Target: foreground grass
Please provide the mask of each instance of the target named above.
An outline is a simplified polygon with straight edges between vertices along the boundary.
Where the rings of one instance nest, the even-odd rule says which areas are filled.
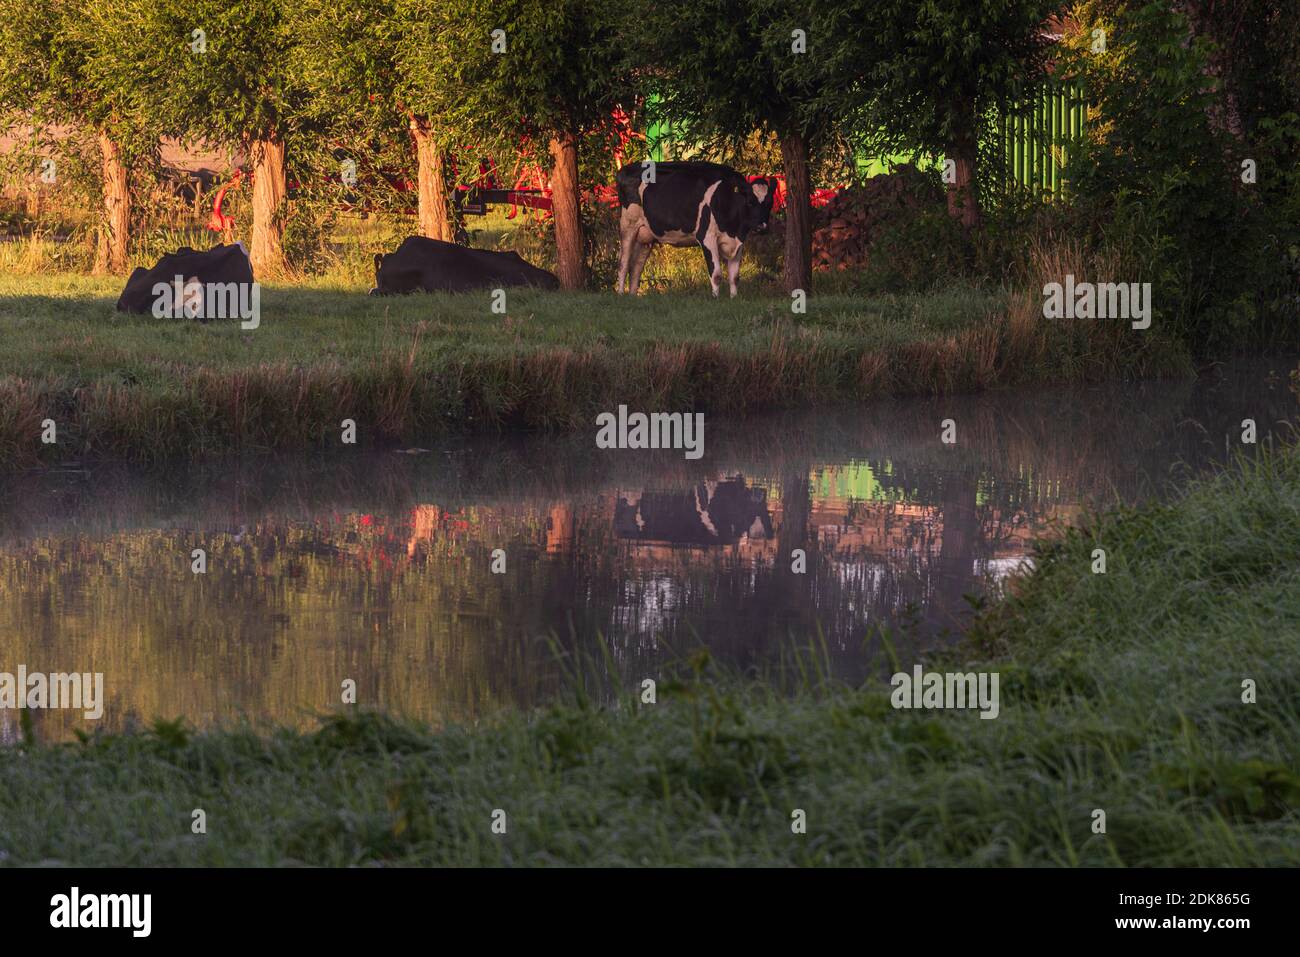
[[[1188,372],[1188,357],[1158,334],[1133,333],[1125,323],[1050,322],[1041,318],[1041,301],[970,285],[925,294],[863,298],[814,288],[806,314],[792,315],[789,297],[752,288],[735,301],[714,301],[703,289],[624,298],[608,293],[509,292],[507,315],[492,314],[489,294],[372,298],[356,287],[327,279],[264,288],[261,327],[245,332],[235,321],[204,323],[119,315],[113,309],[120,281],[58,273],[0,277],[0,462],[18,466],[88,454],[154,461],[226,452],[338,447],[342,419],[355,419],[360,444],[413,444],[447,432],[515,428],[542,430],[592,428],[595,416],[622,403],[641,410],[689,410],[732,414],[885,395],[966,391],[1004,385]],[[57,445],[39,441],[46,418],[57,423]]]
[[[850,690],[807,673],[792,696],[698,666],[660,684],[658,704],[599,707],[586,700],[435,731],[373,715],[332,716],[315,733],[228,731],[189,735],[175,725],[72,745],[7,749],[0,756],[0,859],[12,864],[481,864],[1196,865],[1300,865],[1300,456],[1292,450],[1198,484],[1176,503],[1107,513],[1038,552],[1036,570],[982,617],[964,647],[923,664],[1001,673],[1001,715],[984,721],[973,712],[893,710],[885,683]],[[207,812],[207,834],[190,833],[194,808]],[[1090,571],[1097,546],[1108,552],[1107,574]],[[507,812],[507,834],[491,833],[493,809]],[[807,812],[807,834],[790,831],[795,808]],[[1257,683],[1258,703],[1242,703],[1242,681]],[[1093,809],[1106,811],[1106,834],[1092,833]]]

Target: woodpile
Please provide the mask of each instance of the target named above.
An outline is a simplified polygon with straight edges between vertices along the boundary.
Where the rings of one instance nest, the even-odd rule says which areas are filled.
[[[943,202],[943,197],[931,179],[911,165],[902,165],[892,173],[877,176],[841,191],[825,206],[814,211],[813,268],[820,270],[857,270],[866,267],[873,242],[883,228],[915,215],[924,209]]]

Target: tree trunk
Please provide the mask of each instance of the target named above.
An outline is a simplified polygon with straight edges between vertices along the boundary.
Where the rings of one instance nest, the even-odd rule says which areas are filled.
[[[970,608],[964,596],[974,588],[973,565],[982,536],[977,497],[977,475],[967,467],[950,472],[942,478],[941,542],[938,557],[931,567],[933,592],[929,618],[940,628],[955,632],[964,630]]]
[[[762,621],[779,639],[793,635],[815,634],[818,624],[812,611],[817,607],[816,592],[818,577],[818,539],[812,521],[811,461],[795,455],[781,468],[781,524],[777,532],[777,553],[774,559],[770,593],[763,596],[765,606]],[[804,573],[793,572],[794,549],[803,549],[806,564]],[[767,653],[770,648],[758,649]]]
[[[809,145],[799,133],[792,133],[781,138],[781,148],[786,187],[786,213],[783,276],[783,286],[788,293],[798,289],[810,293],[812,273],[811,253],[812,247],[812,228],[808,163]]]
[[[429,122],[413,116],[410,121],[410,127],[416,146],[418,175],[417,179],[419,234],[425,237],[448,242],[454,242],[453,230],[448,209],[448,202],[441,149],[435,141]]]
[[[98,235],[94,268],[95,273],[124,273],[129,262],[128,246],[130,213],[130,194],[127,167],[118,144],[103,130],[97,135],[101,154],[102,186],[104,220]]]
[[[980,214],[975,187],[976,177],[977,145],[974,135],[960,137],[953,145],[947,158],[953,160],[955,165],[953,181],[946,184],[948,214],[954,219],[959,220],[963,227],[968,230],[979,224]]]
[[[552,184],[552,207],[555,224],[557,274],[563,289],[570,290],[581,289],[584,283],[583,245],[579,203],[577,140],[572,133],[564,133],[551,140],[549,147],[553,161]]]
[[[254,275],[260,277],[278,275],[286,269],[286,262],[282,244],[284,203],[287,193],[285,147],[284,141],[272,133],[268,138],[253,143],[251,151],[253,166],[253,221],[250,257]]]

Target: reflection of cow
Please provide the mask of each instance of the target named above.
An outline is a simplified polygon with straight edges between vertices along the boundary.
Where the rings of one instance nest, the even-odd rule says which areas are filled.
[[[766,489],[747,487],[744,477],[701,483],[686,491],[653,491],[621,496],[615,506],[615,532],[621,538],[692,545],[734,544],[745,538],[764,539],[772,536],[772,525],[766,502]]]

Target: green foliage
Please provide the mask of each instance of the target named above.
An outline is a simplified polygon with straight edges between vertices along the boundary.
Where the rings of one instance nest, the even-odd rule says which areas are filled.
[[[866,266],[860,278],[863,288],[871,292],[907,292],[924,291],[968,273],[970,255],[967,240],[959,224],[942,209],[931,208],[918,211],[915,215],[883,227],[871,245]]]
[[[398,18],[409,9],[389,0],[364,0],[341,7],[328,0],[304,0],[288,10],[289,23],[296,40],[289,52],[292,73],[311,94],[302,108],[316,133],[289,158],[302,195],[309,195],[314,205],[362,204],[375,211],[400,212],[413,205],[412,196],[395,188],[400,181],[415,182],[417,174],[410,127],[413,113],[403,95],[409,85],[398,64],[408,26]],[[341,171],[346,160],[355,165],[356,181],[350,186],[341,179]],[[452,131],[440,117],[434,132],[449,143]],[[317,210],[314,219],[323,220],[323,210]]]
[[[981,116],[1029,91],[1041,77],[1046,43],[1040,31],[1041,23],[1060,5],[1042,0],[995,0],[973,4],[962,0],[935,0],[919,5],[909,0],[886,0],[872,4],[863,16],[838,23],[847,43],[863,51],[860,85],[867,94],[857,130],[876,152],[891,153],[916,151],[942,155],[955,144],[974,139]]]
[[[97,216],[86,211],[102,209],[101,156],[96,136],[102,132],[115,143],[128,170],[136,175],[157,165],[159,126],[151,115],[132,114],[132,93],[123,80],[129,73],[129,65],[112,39],[101,32],[103,7],[66,0],[0,0],[0,132],[14,136],[17,145],[0,156],[0,179],[27,188],[45,158],[56,161],[54,184],[40,187],[46,207],[43,225],[75,230],[79,239],[91,241]]]
[[[297,41],[287,50],[290,71],[312,95],[302,109],[332,134],[379,131],[395,134],[404,130],[407,123],[406,105],[397,92],[406,85],[397,65],[405,24],[400,20],[397,0],[361,0],[341,6],[328,0],[301,0],[286,11],[287,23]]]
[[[573,768],[591,761],[597,749],[608,737],[609,729],[601,714],[592,708],[566,705],[558,705],[541,714],[529,731],[543,761],[549,765],[562,769]]]
[[[1296,28],[1294,3],[1285,0],[1190,0],[1181,5],[1193,31],[1213,44],[1209,51],[1208,65],[1211,73],[1221,81],[1224,100],[1219,116],[1227,127],[1238,127],[1249,138],[1262,126],[1289,115],[1300,115],[1300,85],[1295,81],[1300,74],[1300,29]]]
[[[620,45],[615,18],[616,5],[606,0],[515,0],[489,5],[455,0],[395,0],[395,17],[401,29],[395,61],[398,78],[395,97],[414,113],[435,118],[435,133],[448,142],[472,143],[477,153],[511,153],[525,135],[544,153],[545,141],[558,132],[584,134],[605,128],[612,110],[628,100],[632,87]],[[493,52],[495,30],[504,31],[505,52]]]
[[[322,200],[310,201],[305,197],[299,197],[287,202],[284,216],[285,224],[282,242],[286,257],[289,263],[302,272],[315,273],[322,271],[332,263],[328,240],[337,222],[337,209],[328,197]],[[319,175],[325,175],[325,170],[318,170]]]
[[[1065,173],[1082,223],[1093,241],[1114,249],[1131,273],[1116,280],[1152,282],[1154,321],[1165,323],[1199,351],[1240,348],[1260,338],[1262,328],[1294,315],[1300,286],[1297,247],[1300,242],[1300,175],[1296,171],[1296,125],[1284,115],[1259,124],[1249,138],[1238,142],[1214,120],[1223,110],[1223,89],[1208,76],[1214,47],[1206,37],[1194,35],[1185,16],[1160,3],[1097,2],[1080,6],[1086,30],[1067,41],[1066,67],[1082,79],[1094,107],[1086,142],[1071,156]],[[1106,52],[1092,52],[1089,29],[1094,24],[1107,31]],[[1259,169],[1256,184],[1242,182],[1242,159],[1254,159]]]
[[[844,28],[856,14],[845,4],[815,3],[796,8],[776,0],[747,0],[739,4],[725,0],[669,0],[652,5],[626,7],[629,56],[644,68],[644,92],[658,96],[655,114],[688,124],[692,136],[721,139],[720,146],[735,148],[755,132],[782,137],[796,132],[815,142],[838,124],[842,87],[861,71],[851,63],[852,52],[840,43]],[[795,29],[805,32],[807,53],[792,51]]]
[[[174,750],[181,750],[185,748],[189,741],[190,734],[187,728],[183,717],[170,720],[159,718],[155,719],[149,732],[164,746]]]
[[[156,129],[147,119],[128,117],[131,97],[126,82],[126,65],[112,39],[100,32],[102,6],[63,0],[0,0],[0,114],[7,112],[20,123],[56,126],[80,126],[107,130],[130,154],[149,151]]]
[[[96,28],[115,54],[96,63],[95,72],[130,104],[133,121],[150,116],[171,136],[239,147],[275,134],[295,146],[294,140],[308,131],[307,108],[312,93],[295,69],[299,61],[291,54],[298,39],[285,0],[251,0],[235,3],[224,0],[106,0],[97,6]]]
[[[429,750],[428,740],[415,729],[391,722],[375,711],[357,710],[322,717],[319,729],[312,736],[312,746],[327,760],[347,754],[371,754],[378,755],[401,754],[414,754]]]
[[[39,213],[32,217],[26,209],[14,216],[15,225],[25,230],[44,229],[58,233],[73,232],[93,225],[93,218],[89,213],[99,205],[102,185],[100,151],[92,132],[83,127],[26,129],[20,125],[24,118],[18,114],[12,114],[14,122],[8,131],[15,138],[11,148],[0,154],[0,180],[18,192],[36,193],[40,200]],[[37,179],[47,158],[55,161],[56,180],[52,185],[41,182]]]

